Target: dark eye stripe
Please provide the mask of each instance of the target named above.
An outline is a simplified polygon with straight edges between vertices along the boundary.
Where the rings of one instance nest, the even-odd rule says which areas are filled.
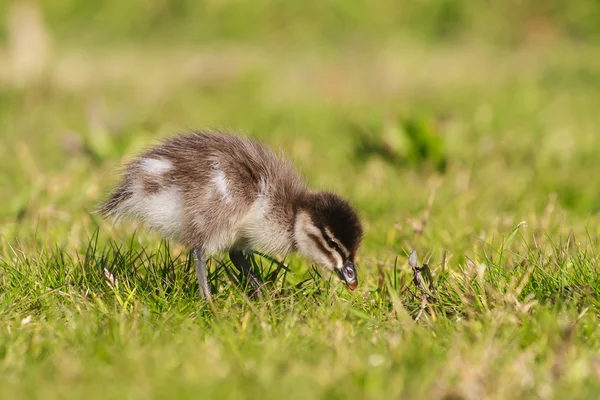
[[[337,251],[342,257],[343,259],[349,257],[350,253],[345,247],[345,246],[340,245],[338,242],[334,241],[331,237],[327,232],[327,230],[326,230],[321,231],[321,232],[324,238],[330,247]]]
[[[319,248],[327,257],[331,263],[331,264],[335,265],[336,263],[335,257],[331,254],[331,253],[322,243],[320,239],[317,235],[310,233],[309,232],[308,236]]]

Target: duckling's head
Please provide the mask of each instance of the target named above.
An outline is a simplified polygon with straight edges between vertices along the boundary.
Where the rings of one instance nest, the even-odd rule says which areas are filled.
[[[349,203],[335,194],[326,192],[307,193],[297,204],[294,229],[294,238],[298,251],[307,257],[330,270],[335,271],[339,278],[352,290],[356,289],[358,282],[354,260],[362,239],[363,231],[357,213]]]

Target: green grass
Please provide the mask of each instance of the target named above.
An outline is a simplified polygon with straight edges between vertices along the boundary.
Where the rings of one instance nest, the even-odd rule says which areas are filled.
[[[556,0],[543,10],[542,38],[523,40],[521,35],[538,15],[527,7],[495,5],[490,12],[477,14],[477,5],[467,2],[405,3],[411,23],[389,12],[393,5],[382,1],[378,10],[358,2],[321,8],[315,3],[269,6],[265,2],[244,20],[247,5],[214,7],[204,14],[186,2],[156,2],[166,9],[190,11],[162,15],[160,7],[136,12],[111,1],[97,11],[65,0],[54,8],[46,5],[50,52],[33,56],[33,74],[11,68],[18,56],[7,40],[0,45],[0,399],[134,398],[467,398],[595,398],[600,388],[600,272],[600,156],[598,97],[600,90],[600,56],[594,41],[596,7],[574,1],[571,9]],[[199,298],[197,284],[187,251],[175,243],[167,243],[138,223],[126,222],[115,228],[92,212],[116,182],[119,164],[167,134],[203,128],[240,130],[286,152],[313,188],[333,189],[353,201],[365,224],[365,239],[358,258],[360,287],[351,293],[333,278],[294,254],[282,261],[255,255],[262,276],[270,277],[266,299],[254,300],[236,283],[225,254],[210,259],[211,281],[217,293],[213,310]],[[425,303],[415,287],[407,256],[414,247],[427,267],[420,276],[429,295]],[[150,17],[157,18],[156,32],[148,33]],[[518,20],[518,30],[499,28]],[[76,36],[92,13],[89,29]],[[0,38],[11,36],[5,23]],[[196,26],[197,17],[209,25]]]

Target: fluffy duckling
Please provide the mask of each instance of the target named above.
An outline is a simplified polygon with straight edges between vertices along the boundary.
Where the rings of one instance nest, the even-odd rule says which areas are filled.
[[[262,284],[247,262],[245,254],[254,250],[269,253],[284,254],[294,250],[332,271],[353,291],[358,284],[354,260],[362,238],[362,227],[356,212],[349,203],[336,194],[309,190],[299,177],[290,163],[256,141],[229,134],[197,132],[173,137],[148,150],[126,165],[121,181],[108,200],[100,206],[100,213],[115,220],[125,217],[138,219],[158,231],[163,237],[180,242],[191,250],[202,295],[210,301],[211,290],[207,280],[206,254],[228,251],[233,264],[242,272],[258,292]]]

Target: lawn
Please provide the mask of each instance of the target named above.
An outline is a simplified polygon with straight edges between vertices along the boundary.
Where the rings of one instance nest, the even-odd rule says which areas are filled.
[[[405,398],[409,399],[596,398],[600,390],[600,275],[597,267],[600,260],[600,7],[584,1],[489,2],[485,7],[474,1],[336,2],[201,2],[183,1],[80,3],[68,0],[32,7],[0,4],[0,367],[0,399],[291,398]],[[113,226],[93,212],[117,181],[119,165],[160,138],[195,129],[237,131],[285,152],[312,187],[334,190],[352,201],[364,222],[365,236],[358,258],[360,286],[353,292],[297,255],[255,255],[256,269],[269,280],[266,299],[253,299],[235,283],[226,254],[210,258],[210,279],[217,292],[213,309],[200,299],[193,266],[186,249],[129,220]],[[412,249],[418,253],[417,275],[408,262]]]

